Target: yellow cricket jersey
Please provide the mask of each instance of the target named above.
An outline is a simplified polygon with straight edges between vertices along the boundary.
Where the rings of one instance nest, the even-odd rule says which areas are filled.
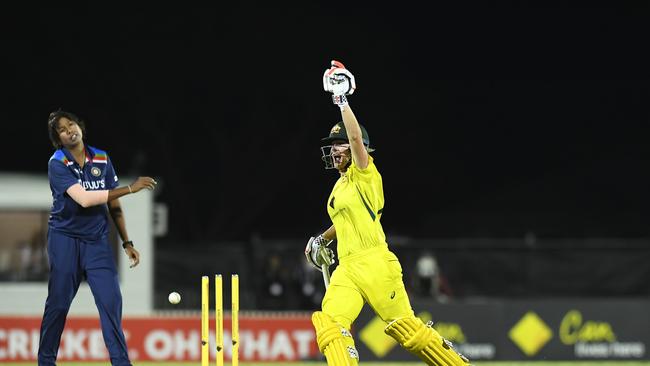
[[[337,244],[337,250],[339,259],[364,250],[382,246],[387,247],[386,239],[380,221],[384,205],[384,200],[382,179],[372,159],[370,155],[367,169],[361,169],[352,162],[345,174],[340,177],[334,186],[327,203],[327,210],[336,230]]]

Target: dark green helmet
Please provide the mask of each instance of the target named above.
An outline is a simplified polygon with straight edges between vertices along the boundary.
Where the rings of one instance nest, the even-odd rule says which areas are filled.
[[[330,131],[329,136],[321,139],[322,143],[327,145],[331,145],[333,141],[339,140],[348,141],[348,138],[344,123],[342,120],[332,127]],[[364,126],[360,124],[359,125],[362,132],[362,141],[365,146],[369,152],[375,151],[370,146],[368,133]]]

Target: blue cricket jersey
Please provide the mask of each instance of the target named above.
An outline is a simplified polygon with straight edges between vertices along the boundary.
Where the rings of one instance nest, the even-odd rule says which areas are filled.
[[[75,161],[72,155],[66,148],[57,149],[50,159],[48,165],[48,176],[53,199],[53,203],[49,220],[49,228],[63,233],[69,236],[85,239],[95,239],[107,235],[109,229],[108,222],[108,212],[106,204],[84,208],[74,201],[66,192],[68,188],[77,183],[81,184],[86,190],[110,190],[118,187],[118,178],[106,152],[90,146],[86,146],[86,162],[83,168]]]

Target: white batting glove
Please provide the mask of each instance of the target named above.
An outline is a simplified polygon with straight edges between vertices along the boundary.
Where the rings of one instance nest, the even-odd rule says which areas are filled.
[[[325,264],[329,266],[334,263],[334,254],[332,250],[326,247],[333,241],[325,239],[321,234],[316,237],[311,237],[308,242],[305,248],[305,255],[308,262],[320,271],[322,271],[321,265]]]
[[[348,70],[345,67],[341,62],[332,59],[330,68],[325,70],[323,77],[323,86],[325,91],[332,93],[333,103],[342,108],[347,105],[347,95],[353,94],[356,88],[356,83],[353,74]]]

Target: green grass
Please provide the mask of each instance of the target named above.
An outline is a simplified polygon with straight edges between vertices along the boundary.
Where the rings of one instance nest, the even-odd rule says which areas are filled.
[[[535,361],[531,362],[513,361],[508,362],[474,362],[473,365],[478,366],[650,366],[650,361],[557,361],[553,362],[549,361]],[[324,362],[283,363],[256,363],[240,362],[240,366],[273,366],[283,364],[294,366],[327,366]],[[399,362],[395,363],[383,362],[361,362],[359,366],[420,366],[425,364],[419,362]],[[135,362],[133,366],[200,366],[200,363],[183,363],[161,362]],[[57,365],[62,366],[105,366],[109,364],[108,362],[92,363],[84,363],[64,362]],[[6,363],[5,366],[25,366],[31,363]],[[213,366],[214,360],[211,364]]]

